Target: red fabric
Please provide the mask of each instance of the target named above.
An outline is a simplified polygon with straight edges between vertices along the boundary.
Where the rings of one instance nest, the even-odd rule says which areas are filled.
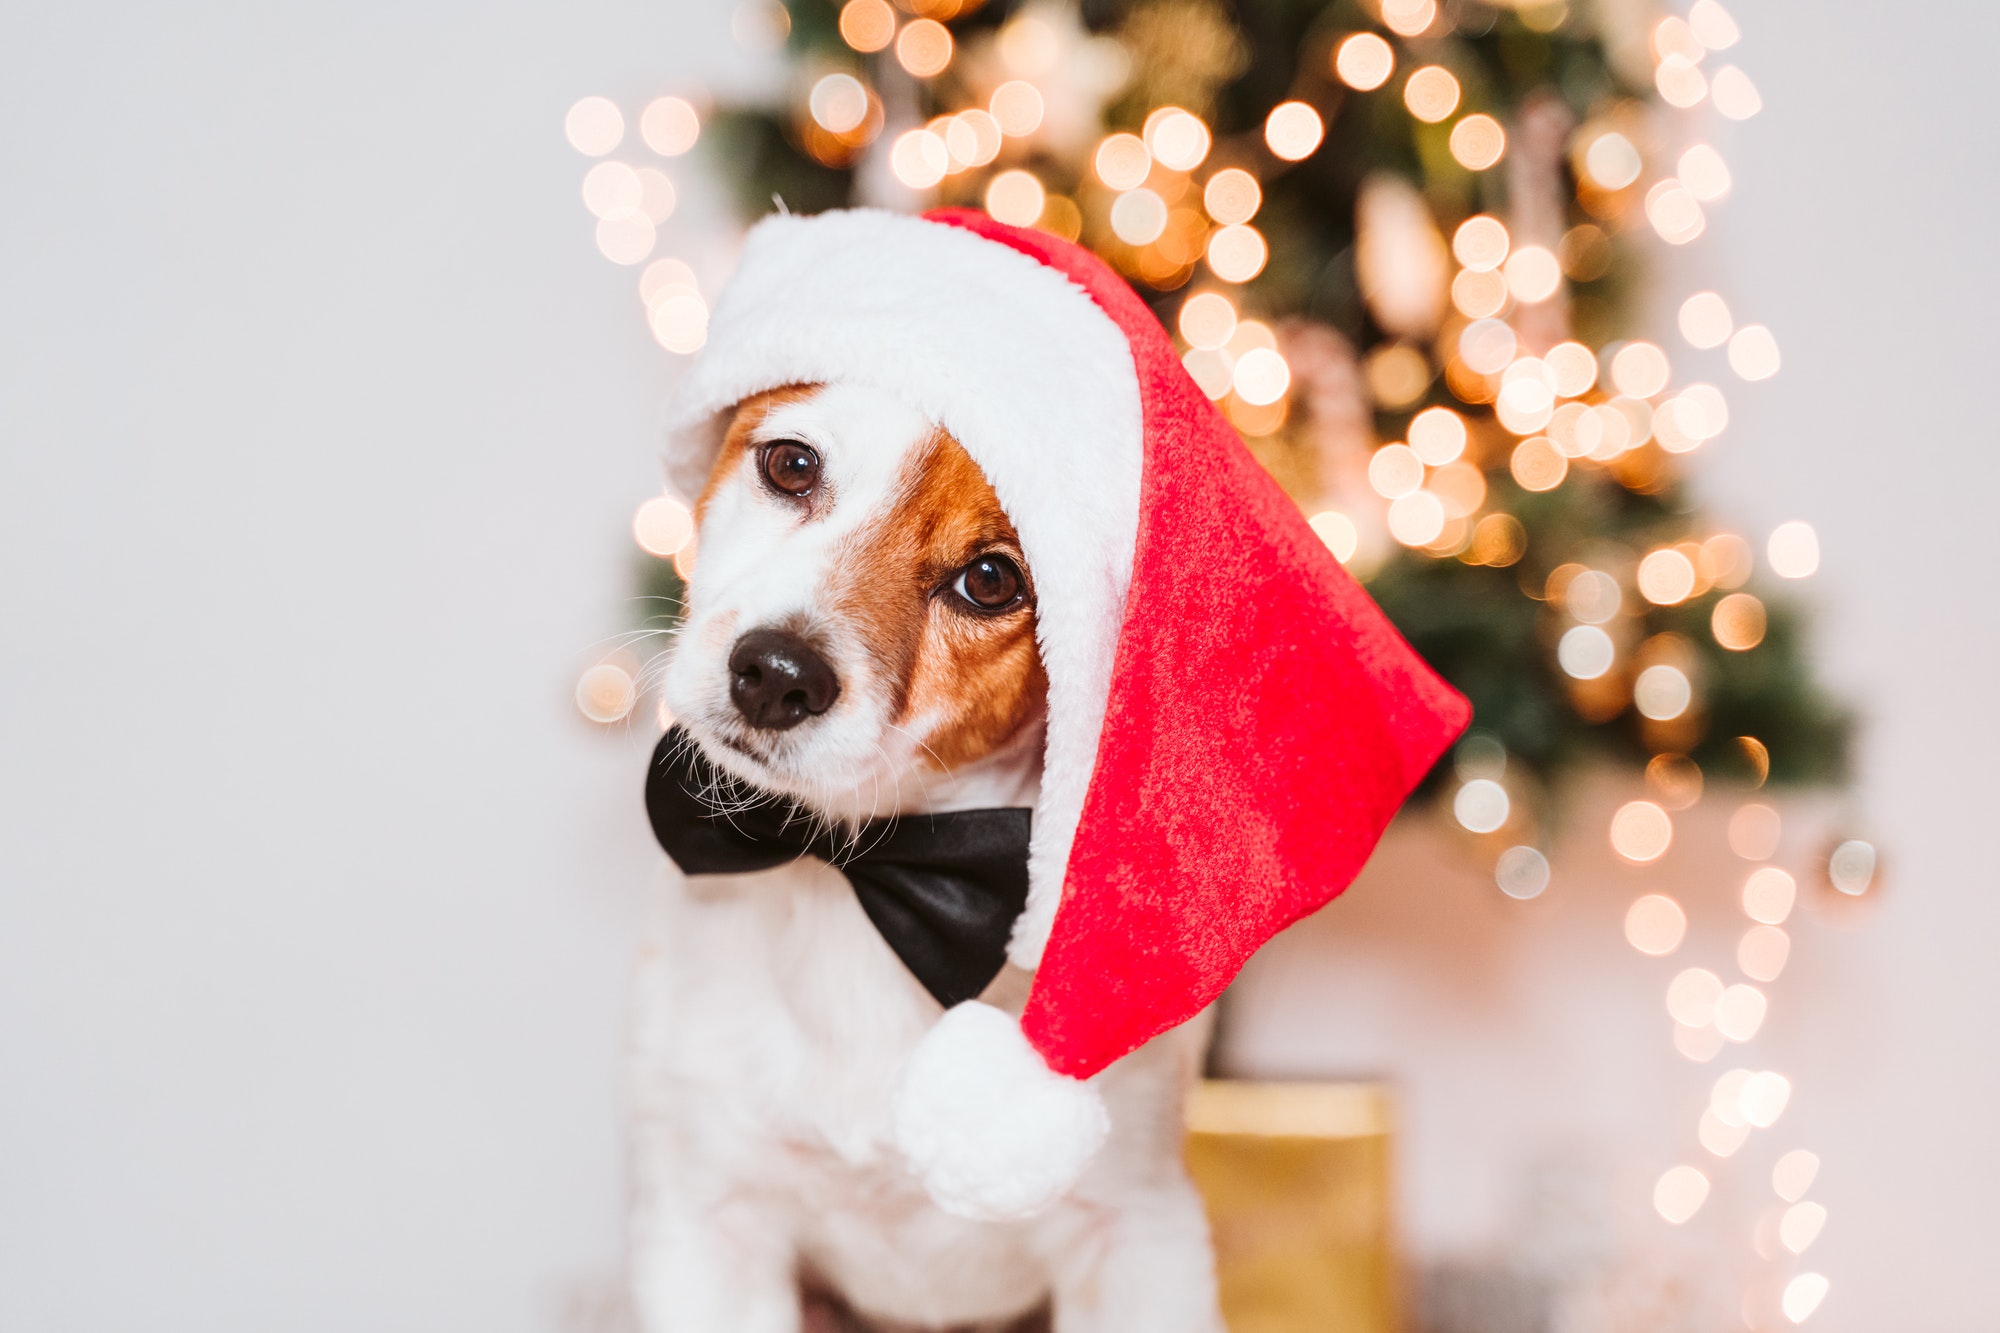
[[[1000,224],[972,209],[929,214],[1034,257],[1079,284],[1130,339],[1139,382],[1144,426],[1144,464],[1134,569],[1103,732],[1051,937],[1022,1020],[1025,1033],[1055,1071],[1086,1078],[1213,1001],[1264,941],[1342,892],[1359,871],[1398,807],[1471,718],[1469,704],[1427,667],[1335,559],[1185,371],[1165,331],[1133,290],[1094,254],[1047,233]]]

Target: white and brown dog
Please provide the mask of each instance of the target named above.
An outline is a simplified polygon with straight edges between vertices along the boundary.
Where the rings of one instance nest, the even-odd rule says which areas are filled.
[[[941,1210],[896,1145],[892,1098],[905,1061],[940,1018],[940,1004],[888,946],[839,869],[810,856],[759,873],[691,875],[675,884],[641,978],[637,1009],[634,1294],[647,1333],[794,1333],[820,1290],[870,1328],[1006,1328],[1043,1310],[1059,1333],[1216,1333],[1220,1329],[1204,1211],[1181,1166],[1182,1094],[1198,1059],[1197,1023],[1176,1029],[1098,1075],[1110,1133],[1074,1188],[1033,1216],[978,1221]],[[1041,795],[1049,684],[1037,638],[1039,576],[992,484],[951,431],[890,389],[835,382],[758,392],[730,408],[699,503],[699,553],[663,686],[666,703],[708,763],[755,791],[791,798],[840,837],[887,815],[1036,806]],[[1009,965],[982,998],[1018,1013],[1029,974]]]

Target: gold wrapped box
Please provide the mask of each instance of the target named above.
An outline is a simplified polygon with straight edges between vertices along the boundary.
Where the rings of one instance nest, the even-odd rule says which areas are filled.
[[[1388,1094],[1381,1085],[1353,1083],[1267,1083],[1210,1079],[1197,1085],[1189,1104],[1186,1158],[1192,1177],[1205,1198],[1214,1237],[1222,1306],[1229,1333],[1393,1333],[1399,1326],[1398,1285],[1392,1237],[1391,1118]]]

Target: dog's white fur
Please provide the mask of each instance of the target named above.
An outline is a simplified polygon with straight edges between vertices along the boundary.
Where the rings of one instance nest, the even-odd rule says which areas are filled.
[[[862,1315],[891,1328],[994,1324],[1050,1303],[1057,1333],[1220,1333],[1205,1216],[1181,1165],[1181,1099],[1199,1053],[1198,1023],[1166,1035],[1096,1076],[1111,1117],[1111,1136],[1069,1194],[1036,1217],[1008,1222],[970,1221],[939,1210],[891,1146],[891,1094],[906,1057],[939,1018],[939,1007],[878,936],[840,872],[812,859],[756,875],[674,878],[638,980],[634,1069],[636,1204],[632,1242],[636,1304],[647,1333],[793,1333],[801,1327],[800,1279],[809,1275],[831,1286]],[[668,705],[713,761],[759,788],[791,794],[841,824],[895,812],[1036,804],[1043,762],[1039,726],[980,763],[946,776],[924,770],[923,718],[894,726],[888,687],[853,628],[827,619],[814,593],[840,538],[885,511],[902,460],[931,433],[932,420],[900,396],[875,388],[839,384],[772,412],[758,436],[806,439],[821,455],[832,506],[809,524],[753,482],[754,449],[709,497],[687,609],[664,682]],[[776,736],[742,727],[729,698],[728,652],[743,631],[803,616],[840,675],[843,693],[828,714]],[[984,997],[1018,1015],[1028,975],[1010,966]]]

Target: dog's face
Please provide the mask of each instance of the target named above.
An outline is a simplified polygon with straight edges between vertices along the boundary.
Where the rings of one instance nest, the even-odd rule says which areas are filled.
[[[1014,529],[981,471],[952,436],[888,393],[856,386],[781,388],[738,405],[697,508],[699,540],[684,622],[664,678],[667,705],[718,765],[760,788],[788,793],[833,816],[862,818],[906,808],[931,788],[987,761],[1035,752],[1047,686],[1036,644],[1034,583]]]

